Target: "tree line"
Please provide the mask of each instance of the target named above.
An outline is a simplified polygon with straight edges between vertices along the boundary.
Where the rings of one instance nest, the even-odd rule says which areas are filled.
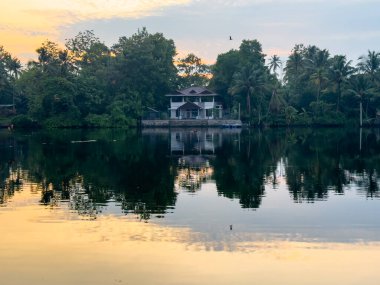
[[[151,34],[144,28],[129,37],[120,37],[117,43],[108,48],[92,31],[85,31],[66,41],[64,47],[47,40],[36,50],[38,60],[30,61],[24,68],[19,60],[0,47],[0,116],[11,120],[16,126],[77,127],[121,127],[136,126],[147,110],[159,110],[161,118],[166,118],[169,103],[165,95],[172,91],[191,86],[206,86],[220,95],[226,115],[231,118],[240,118],[247,124],[260,126],[267,125],[277,126],[286,125],[370,125],[379,123],[378,112],[380,105],[380,52],[370,51],[355,64],[344,55],[330,55],[329,51],[312,45],[306,46],[299,44],[294,47],[286,61],[282,62],[278,55],[268,57],[263,53],[261,43],[256,40],[243,40],[238,49],[233,49],[218,56],[215,65],[205,65],[202,59],[191,53],[182,58],[177,58],[175,43],[160,33]]]

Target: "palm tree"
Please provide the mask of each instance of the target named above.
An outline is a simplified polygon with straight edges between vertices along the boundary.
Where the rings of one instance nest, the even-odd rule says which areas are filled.
[[[286,81],[290,81],[295,80],[295,86],[297,90],[299,78],[305,66],[305,63],[303,53],[302,54],[303,46],[301,45],[296,45],[288,59],[286,63],[285,72],[285,77]]]
[[[270,58],[269,63],[269,70],[273,72],[275,81],[273,84],[273,89],[268,109],[268,115],[270,111],[271,112],[277,115],[281,110],[282,107],[285,106],[283,99],[279,95],[277,92],[277,88],[278,88],[280,84],[278,81],[276,70],[282,67],[282,63],[280,59],[277,55],[274,55]]]
[[[66,75],[68,70],[69,70],[70,66],[70,57],[68,51],[69,50],[60,50],[58,53],[58,57],[60,61],[61,67],[61,73],[62,75]]]
[[[38,54],[38,59],[44,70],[46,64],[50,59],[50,55],[48,51],[45,47],[42,47],[36,50],[39,55]]]
[[[0,47],[0,90],[7,85],[8,77],[7,71],[6,68],[6,59],[8,54],[1,45]]]
[[[22,65],[21,64],[20,60],[16,58],[9,57],[6,63],[8,69],[10,74],[17,80],[20,73]]]
[[[273,55],[269,60],[269,70],[273,72],[277,78],[277,75],[276,71],[279,67],[280,69],[282,65],[282,63],[279,56],[275,55]]]
[[[336,86],[337,92],[337,96],[336,111],[339,112],[340,104],[341,92],[342,94],[341,89],[342,83],[346,82],[348,78],[355,70],[351,65],[352,61],[347,61],[346,56],[340,55],[338,55],[333,58],[332,57],[332,62],[329,68],[329,77],[331,80]]]
[[[10,57],[9,60],[8,67],[9,71],[13,74],[13,79],[16,80],[17,80],[21,70],[22,65],[19,59]],[[12,99],[13,109],[14,114],[15,112],[15,88],[13,85]]]
[[[359,57],[360,62],[358,64],[359,69],[370,76],[371,80],[373,84],[377,78],[376,79],[376,74],[380,69],[380,53],[373,51],[369,50],[367,56],[363,56]]]
[[[14,82],[18,77],[20,73],[21,67],[21,63],[19,59],[12,57],[8,52],[4,58],[4,64],[7,71],[7,74],[10,81],[13,81],[12,103],[13,105],[13,112],[15,112],[15,91]]]
[[[229,89],[229,93],[233,95],[245,94],[246,98],[246,102],[247,112],[250,117],[251,114],[251,97],[254,93],[259,99],[258,107],[259,111],[259,125],[261,122],[261,105],[260,94],[265,82],[264,78],[264,74],[262,70],[257,66],[253,65],[252,67],[246,66],[241,69],[240,72],[235,73],[233,77],[233,85]]]
[[[325,81],[327,81],[327,73],[324,67],[318,67],[315,71],[311,76],[310,78],[317,87],[317,95],[316,100],[317,98],[317,103],[319,103],[319,100],[322,89],[322,86]]]
[[[283,110],[285,110],[286,104],[286,103],[280,94],[278,94],[277,89],[278,88],[274,88],[272,92],[271,98],[269,102],[268,110],[268,114],[270,113],[274,114],[275,118],[273,119],[276,119],[277,115],[278,114]]]
[[[319,101],[320,96],[322,89],[322,85],[327,79],[327,70],[326,72],[328,62],[329,54],[329,52],[325,49],[323,50],[317,50],[314,55],[311,64],[310,68],[313,72],[310,77],[310,78],[317,86],[317,104]]]
[[[362,120],[363,114],[363,109],[362,104],[363,106],[363,100],[364,96],[369,95],[371,92],[371,83],[369,82],[367,77],[361,74],[360,74],[351,78],[350,82],[351,88],[349,91],[357,97],[359,98],[360,121],[360,127],[362,127],[363,123],[363,118]]]

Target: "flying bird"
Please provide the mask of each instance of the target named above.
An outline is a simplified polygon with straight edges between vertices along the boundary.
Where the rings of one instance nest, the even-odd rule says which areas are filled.
[[[229,40],[232,40],[232,38],[233,37],[229,36]]]

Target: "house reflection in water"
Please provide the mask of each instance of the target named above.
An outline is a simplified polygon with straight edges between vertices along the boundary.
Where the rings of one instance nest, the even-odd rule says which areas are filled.
[[[175,183],[175,187],[176,191],[185,191],[194,192],[200,189],[202,184],[212,180],[213,174],[213,168],[210,164],[210,160],[214,158],[216,149],[222,146],[223,135],[231,132],[233,130],[210,129],[172,129],[170,133],[170,149],[171,157],[178,159],[177,175]],[[232,132],[241,132],[237,129]]]
[[[178,192],[183,191],[194,192],[200,190],[202,183],[208,182],[212,179],[213,169],[210,165],[208,159],[204,157],[191,155],[193,156],[185,156],[178,159],[177,176],[175,182],[175,190]]]
[[[193,155],[214,154],[217,147],[221,147],[222,143],[222,134],[220,129],[193,129],[189,130],[179,129],[174,129],[170,132],[171,144],[170,143],[171,151],[171,155]]]

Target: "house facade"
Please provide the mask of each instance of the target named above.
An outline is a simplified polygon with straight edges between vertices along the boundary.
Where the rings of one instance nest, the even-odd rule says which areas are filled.
[[[218,103],[216,97],[219,95],[203,87],[190,87],[185,89],[176,91],[171,94],[165,95],[170,98],[170,119],[176,119],[180,120],[191,119],[222,119],[223,109],[221,103]]]

